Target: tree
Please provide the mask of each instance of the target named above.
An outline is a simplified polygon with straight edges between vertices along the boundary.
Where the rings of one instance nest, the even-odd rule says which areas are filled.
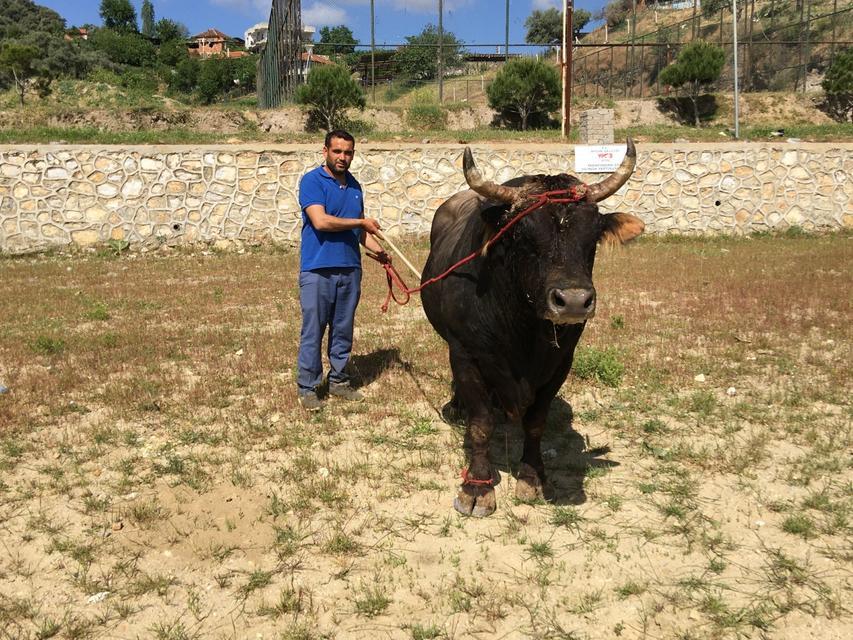
[[[676,87],[687,86],[690,98],[693,104],[694,122],[695,126],[699,126],[698,99],[702,87],[716,81],[719,77],[725,63],[725,54],[722,47],[699,40],[688,44],[681,49],[675,62],[662,70],[659,77],[661,82]]]
[[[610,27],[616,27],[622,24],[633,10],[632,0],[611,0],[599,13],[599,17],[604,18]],[[637,4],[639,5],[639,0]]]
[[[825,102],[828,111],[833,118],[842,122],[847,121],[853,121],[853,49],[848,49],[836,57],[826,73],[822,83],[822,87],[826,95]]]
[[[127,33],[104,28],[100,28],[90,34],[89,40],[94,48],[104,52],[111,61],[118,64],[124,64],[138,66],[148,66],[154,63],[156,56],[156,52],[152,43],[137,33]]]
[[[153,5],[150,0],[143,0],[140,14],[142,22],[142,34],[150,38],[155,37],[155,13]]]
[[[708,18],[712,16],[719,15],[720,11],[724,9],[730,10],[732,5],[731,0],[704,0],[701,4],[702,13],[704,17]]]
[[[18,40],[33,32],[46,32],[61,37],[65,29],[65,20],[53,10],[37,5],[30,0],[0,0],[0,41],[14,39]]]
[[[545,115],[559,107],[561,100],[561,88],[559,75],[554,67],[547,63],[530,58],[518,58],[509,61],[498,73],[495,79],[487,90],[489,105],[502,113],[518,120],[522,130],[526,130],[531,116],[537,115]]]
[[[4,42],[0,51],[0,69],[10,74],[13,78],[16,89],[19,94],[21,106],[24,106],[25,94],[32,82],[43,75],[38,66],[39,51],[35,46],[23,45],[13,41]]]
[[[296,102],[308,106],[313,120],[322,122],[328,131],[345,125],[347,109],[353,107],[363,109],[366,103],[364,95],[360,87],[351,77],[346,68],[338,65],[318,65],[313,67],[309,73],[307,82],[299,87],[295,95]]]
[[[525,39],[528,44],[535,44],[551,45],[562,42],[563,26],[563,12],[554,7],[544,10],[534,10],[524,23],[527,30]],[[591,13],[582,9],[573,11],[573,37],[577,38],[583,29],[592,17]]]
[[[545,10],[535,10],[529,15],[525,21],[525,27],[527,30],[525,39],[527,43],[534,44],[553,45],[562,41],[563,23],[563,19],[562,12],[553,7]]]
[[[168,83],[170,91],[188,94],[192,93],[197,88],[201,64],[200,59],[187,56],[176,64],[174,69],[169,76]]]
[[[155,35],[160,39],[161,43],[169,42],[177,40],[185,40],[189,38],[189,30],[185,25],[167,18],[162,18],[155,24]]]
[[[428,25],[418,36],[406,36],[407,43],[395,53],[392,59],[401,74],[413,80],[431,80],[437,77],[439,36],[437,28],[433,25]],[[446,69],[460,66],[462,62],[461,42],[450,32],[444,31],[442,40],[443,44],[442,48],[444,67]]]
[[[353,53],[358,42],[349,28],[344,25],[340,25],[333,27],[324,26],[320,30],[320,43],[314,48],[317,54],[329,56],[347,55]]]
[[[136,13],[134,7],[129,0],[101,0],[99,13],[106,28],[119,31],[132,32],[138,31]]]

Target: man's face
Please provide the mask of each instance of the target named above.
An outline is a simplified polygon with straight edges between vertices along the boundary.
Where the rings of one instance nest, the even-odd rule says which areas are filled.
[[[352,162],[354,155],[354,143],[337,137],[332,137],[329,147],[323,146],[323,154],[325,162],[334,175],[343,175],[349,168]]]

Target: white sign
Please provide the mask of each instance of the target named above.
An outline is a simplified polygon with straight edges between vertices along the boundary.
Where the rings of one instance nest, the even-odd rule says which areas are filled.
[[[575,150],[575,173],[610,173],[617,169],[624,159],[627,149],[626,145],[576,145]]]

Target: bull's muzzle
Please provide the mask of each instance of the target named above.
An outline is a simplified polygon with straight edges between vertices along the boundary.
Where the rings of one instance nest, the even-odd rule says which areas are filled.
[[[596,303],[596,293],[594,288],[555,288],[549,290],[547,296],[547,303],[548,319],[557,324],[571,324],[584,322],[594,316]]]

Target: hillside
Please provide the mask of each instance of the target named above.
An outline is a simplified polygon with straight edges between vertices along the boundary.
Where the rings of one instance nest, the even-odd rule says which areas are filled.
[[[606,44],[624,45],[634,43],[636,47],[577,48],[575,57],[576,83],[586,94],[606,91],[612,95],[638,96],[663,93],[666,89],[657,82],[658,72],[675,58],[679,45],[698,39],[721,44],[727,49],[727,62],[720,81],[720,87],[731,85],[731,47],[733,22],[729,2],[707,0],[701,9],[658,10],[652,5],[638,7],[633,40],[630,27],[630,13],[618,24],[596,28],[581,41],[583,45]],[[824,72],[842,45],[833,46],[829,41],[846,42],[853,40],[853,9],[851,3],[832,0],[810,0],[810,4],[803,4],[802,16],[797,0],[746,0],[746,12],[740,11],[738,29],[741,76],[744,88],[763,91],[803,90],[803,66],[807,68],[804,88],[817,91]],[[664,47],[639,46],[662,42]],[[832,17],[833,7],[840,12]],[[721,7],[711,13],[708,8]]]

